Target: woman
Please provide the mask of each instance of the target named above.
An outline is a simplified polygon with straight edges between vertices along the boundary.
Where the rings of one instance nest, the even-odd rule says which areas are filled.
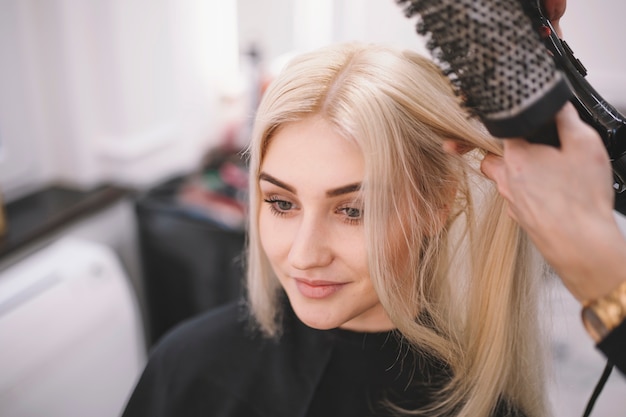
[[[416,54],[370,45],[340,44],[306,54],[294,59],[270,86],[260,104],[249,149],[250,193],[247,303],[214,310],[178,328],[156,347],[126,410],[125,416],[384,416],[399,415],[494,416],[545,416],[535,299],[539,281],[533,253],[491,183],[478,173],[481,150],[501,154],[498,144],[462,111],[447,79],[431,61]],[[444,151],[452,146],[464,154]]]

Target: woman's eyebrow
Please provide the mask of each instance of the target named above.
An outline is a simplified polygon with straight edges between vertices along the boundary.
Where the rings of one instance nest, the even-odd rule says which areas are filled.
[[[358,191],[361,189],[361,182],[350,184],[336,188],[326,191],[326,195],[329,197],[334,197]],[[294,194],[297,194],[296,189],[293,187],[264,172],[261,172],[258,177],[260,181],[265,181],[269,182]]]
[[[283,182],[268,174],[264,172],[261,172],[258,177],[260,182],[261,181],[263,180],[271,183],[292,193],[296,194],[296,192],[295,188]]]
[[[325,193],[329,197],[341,196],[339,195],[347,194],[358,191],[361,189],[361,183],[354,183],[348,185],[329,190]]]

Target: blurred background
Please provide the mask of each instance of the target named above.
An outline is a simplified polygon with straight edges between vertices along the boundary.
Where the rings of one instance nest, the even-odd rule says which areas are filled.
[[[351,40],[387,43],[425,53],[424,40],[415,35],[415,21],[404,18],[401,8],[390,0],[0,0],[0,327],[0,415],[10,417],[37,416],[118,416],[153,344],[176,323],[238,296],[241,291],[241,252],[245,236],[246,165],[240,154],[247,142],[252,118],[262,90],[291,55],[333,42]],[[620,0],[570,0],[562,25],[568,43],[586,67],[590,83],[615,107],[626,111],[626,55],[624,51],[626,4]],[[553,305],[555,370],[553,395],[556,416],[580,415],[604,364],[578,322],[578,306],[555,284]],[[614,374],[599,401],[597,415],[618,415],[626,404],[624,378]]]

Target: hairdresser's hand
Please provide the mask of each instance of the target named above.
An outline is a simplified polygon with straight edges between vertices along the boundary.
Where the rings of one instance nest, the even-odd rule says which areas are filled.
[[[622,237],[613,215],[614,193],[612,186],[612,175],[607,153],[598,134],[580,119],[574,107],[569,102],[559,113],[556,120],[562,145],[561,149],[539,144],[532,144],[522,139],[504,139],[504,157],[498,157],[491,154],[485,157],[481,167],[483,173],[496,182],[499,192],[509,201],[509,213],[527,232],[534,243],[564,282],[572,294],[580,301],[594,299],[609,292],[626,279],[626,240]]]
[[[566,6],[566,0],[543,0],[542,2],[545,15],[551,22],[556,31],[559,36],[562,36],[560,25],[560,19],[565,12]]]

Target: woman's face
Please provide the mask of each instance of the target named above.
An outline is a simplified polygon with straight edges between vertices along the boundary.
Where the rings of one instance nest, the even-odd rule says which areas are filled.
[[[359,192],[364,176],[364,163],[362,155],[357,145],[339,136],[326,121],[318,116],[283,126],[271,140],[260,170],[259,183],[262,200],[259,215],[259,228],[261,244],[297,315],[308,326],[319,329],[341,328],[358,331],[382,331],[394,328],[382,307],[369,277],[364,230],[362,222],[363,204],[359,197]]]

